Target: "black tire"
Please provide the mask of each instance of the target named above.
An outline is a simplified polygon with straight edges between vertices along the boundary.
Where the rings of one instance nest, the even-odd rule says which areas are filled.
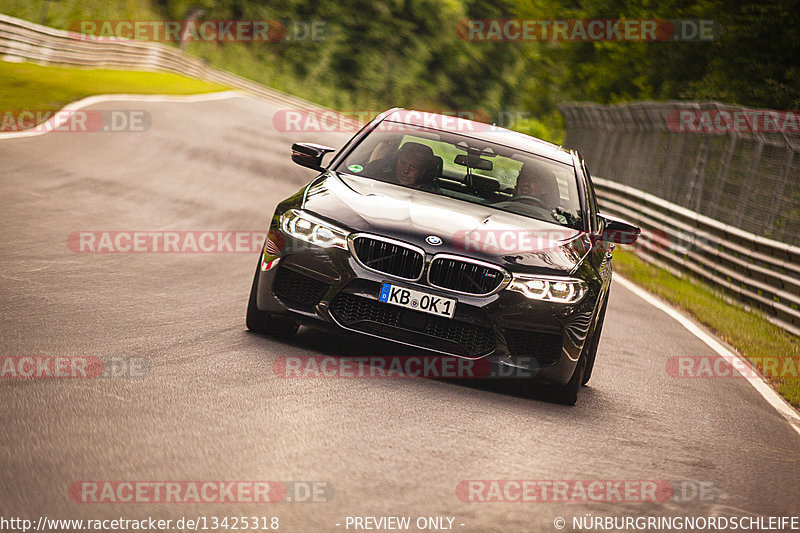
[[[578,394],[581,388],[583,380],[584,372],[586,365],[586,354],[584,349],[581,354],[572,377],[568,383],[564,385],[553,385],[550,391],[549,399],[556,403],[567,405],[574,405],[577,401]]]
[[[568,383],[564,385],[553,385],[551,391],[551,400],[557,403],[568,405],[574,405],[577,401],[577,397],[580,390],[590,379],[595,360],[608,300],[608,295],[601,307],[599,318],[590,337],[587,341],[581,353],[573,375]]]
[[[596,358],[597,351],[602,331],[608,300],[608,296],[607,294],[591,339],[589,349],[587,355],[586,368],[585,368],[582,380],[582,385],[586,385],[591,377]]]
[[[260,272],[260,260],[256,268],[249,298],[246,319],[247,328],[251,331],[278,337],[290,337],[295,334],[299,326],[296,322],[290,319],[275,317],[257,308],[257,291]]]

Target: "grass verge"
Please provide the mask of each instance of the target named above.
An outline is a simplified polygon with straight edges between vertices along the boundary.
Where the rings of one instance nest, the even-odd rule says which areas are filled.
[[[615,253],[615,269],[629,279],[680,308],[708,327],[756,365],[772,383],[780,394],[794,406],[800,409],[800,380],[797,363],[800,359],[800,339],[786,332],[768,321],[761,315],[730,304],[713,289],[689,277],[679,278],[638,258],[633,253],[620,250]],[[134,71],[98,70],[57,67],[46,67],[33,64],[0,62],[0,110],[18,110],[57,111],[69,103],[95,94],[165,94],[178,95],[214,92],[229,89],[222,85],[205,82],[173,74]],[[764,366],[765,357],[779,360],[776,372]]]
[[[222,85],[205,82],[173,74],[136,71],[103,70],[41,66],[29,63],[0,62],[0,111],[16,111],[29,110],[54,112],[61,109],[67,104],[89,96],[101,94],[157,94],[180,95],[215,92],[230,89]]]
[[[761,314],[730,303],[716,290],[688,276],[679,278],[669,272],[644,261],[631,252],[620,250],[613,253],[615,271],[678,307],[715,332],[717,336],[727,342],[756,366],[784,398],[796,408],[800,408],[800,376],[797,371],[800,358],[800,339],[766,320]]]

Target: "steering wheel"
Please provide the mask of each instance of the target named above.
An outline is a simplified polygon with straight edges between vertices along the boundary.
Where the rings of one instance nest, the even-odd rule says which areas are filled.
[[[513,196],[513,200],[532,205],[539,207],[543,209],[548,209],[547,205],[539,198],[534,196],[526,195]]]

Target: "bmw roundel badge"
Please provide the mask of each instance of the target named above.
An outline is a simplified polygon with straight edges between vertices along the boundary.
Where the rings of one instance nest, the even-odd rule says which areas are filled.
[[[431,235],[426,238],[426,242],[431,245],[436,246],[441,245],[443,241],[440,237],[433,235]]]

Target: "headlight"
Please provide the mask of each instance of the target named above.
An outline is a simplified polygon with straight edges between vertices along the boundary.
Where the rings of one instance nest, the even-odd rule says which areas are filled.
[[[543,277],[520,274],[515,274],[507,289],[519,292],[532,299],[562,303],[575,303],[581,300],[585,294],[587,287],[586,283],[580,280],[569,278]]]
[[[290,209],[282,214],[280,220],[280,227],[283,232],[293,237],[301,240],[324,248],[335,247],[343,249],[347,249],[347,244],[346,240],[348,233],[341,229],[300,210]]]

